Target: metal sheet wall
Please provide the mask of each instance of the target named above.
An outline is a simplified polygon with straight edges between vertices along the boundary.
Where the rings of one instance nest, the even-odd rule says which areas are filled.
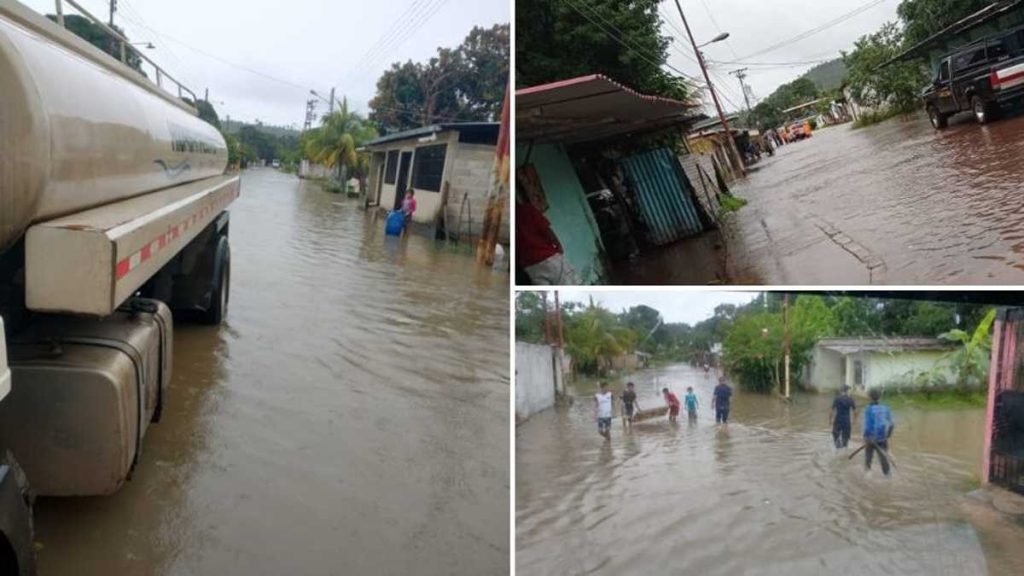
[[[661,245],[701,233],[704,229],[702,209],[695,203],[693,190],[672,151],[666,148],[652,150],[623,159],[620,163],[636,195],[640,216],[648,228],[649,240],[656,245]]]

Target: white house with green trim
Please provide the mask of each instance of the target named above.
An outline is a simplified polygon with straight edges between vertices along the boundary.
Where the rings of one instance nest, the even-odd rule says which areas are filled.
[[[855,392],[864,392],[873,387],[893,389],[916,388],[926,384],[951,383],[955,381],[954,373],[944,358],[956,346],[948,342],[934,338],[831,338],[820,340],[813,349],[811,362],[804,369],[803,382],[809,388],[821,391],[833,391],[846,384]]]

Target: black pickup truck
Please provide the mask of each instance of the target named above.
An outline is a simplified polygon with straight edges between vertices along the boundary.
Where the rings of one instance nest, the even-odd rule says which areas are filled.
[[[1024,28],[1016,28],[978,40],[942,58],[939,63],[932,85],[926,88],[922,95],[927,113],[934,128],[941,129],[946,127],[948,118],[952,115],[964,111],[971,111],[979,123],[984,124],[996,118],[1003,107],[1024,98]]]

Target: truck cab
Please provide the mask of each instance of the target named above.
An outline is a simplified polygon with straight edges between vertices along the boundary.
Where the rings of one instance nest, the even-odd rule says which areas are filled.
[[[1018,28],[978,40],[940,58],[937,64],[931,85],[924,89],[922,96],[930,121],[935,129],[946,128],[949,116],[970,110],[979,124],[985,124],[997,118],[1003,109],[1020,101],[1024,94],[1024,28]]]

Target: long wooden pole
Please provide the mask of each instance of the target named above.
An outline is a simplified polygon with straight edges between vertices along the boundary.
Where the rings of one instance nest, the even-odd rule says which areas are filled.
[[[500,231],[504,208],[508,201],[510,131],[509,87],[507,86],[501,114],[501,119],[494,166],[494,176],[486,207],[485,216],[480,238],[477,246],[476,257],[478,264],[493,265],[498,235]]]
[[[784,332],[784,362],[785,396],[787,400],[790,398],[790,339],[788,317],[788,294],[783,294],[783,310]]]

